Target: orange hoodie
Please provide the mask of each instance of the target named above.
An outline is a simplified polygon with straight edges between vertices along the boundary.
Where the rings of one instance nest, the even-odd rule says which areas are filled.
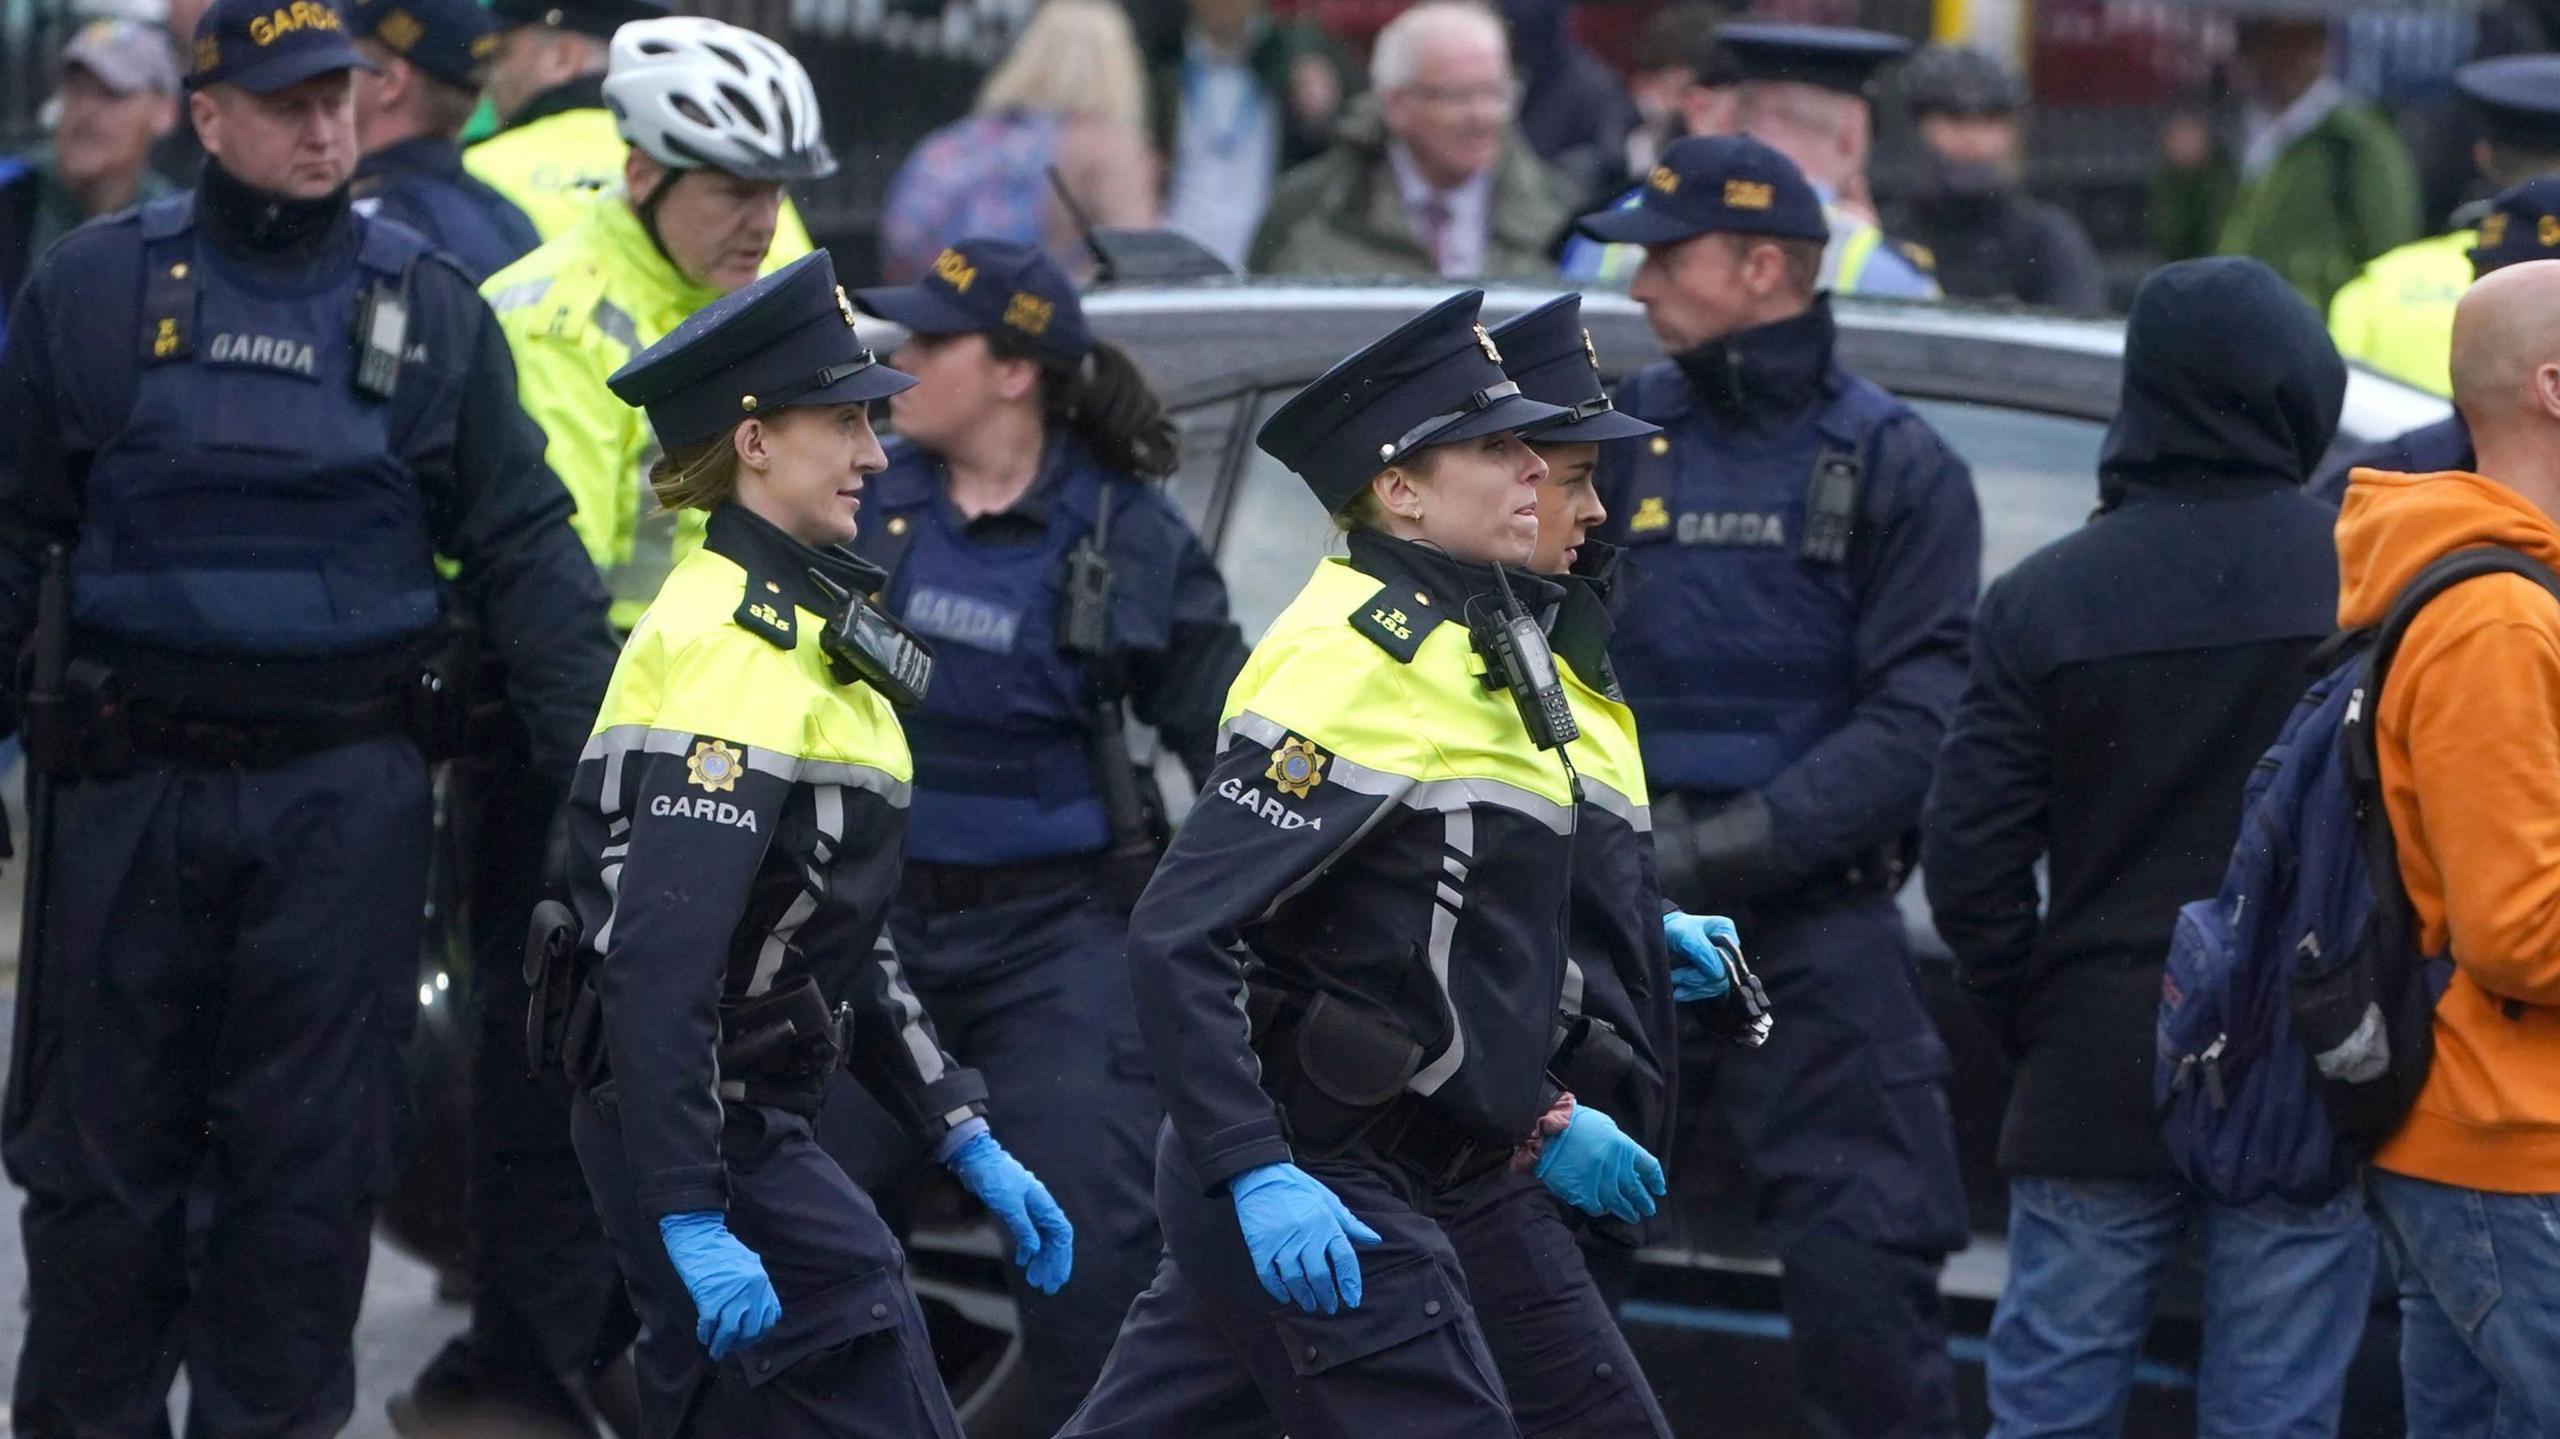
[[[2456,973],[2436,1012],[2434,1065],[2410,1117],[2374,1159],[2381,1169],[2451,1185],[2512,1193],[2560,1191],[2560,603],[2521,576],[2488,576],[2459,585],[2431,602],[2409,628],[2380,697],[2377,731],[2386,807],[2427,952],[2453,955]],[[2502,485],[2466,472],[2409,475],[2357,470],[2338,521],[2341,627],[2377,625],[2397,594],[2427,563],[2464,546],[2501,543],[2560,569],[2560,524]]]

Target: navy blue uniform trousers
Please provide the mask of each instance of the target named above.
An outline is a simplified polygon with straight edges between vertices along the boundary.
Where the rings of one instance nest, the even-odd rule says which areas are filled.
[[[1386,1241],[1360,1250],[1363,1304],[1335,1316],[1311,1315],[1271,1300],[1255,1276],[1227,1194],[1205,1194],[1168,1128],[1160,1141],[1157,1195],[1167,1248],[1153,1283],[1134,1305],[1099,1387],[1060,1437],[1244,1436],[1523,1435],[1535,1438],[1669,1435],[1670,1430],[1588,1271],[1562,1211],[1536,1180],[1502,1171],[1448,1195],[1430,1196],[1396,1165],[1360,1147],[1336,1161],[1301,1161]]]
[[[1008,1263],[1034,1392],[1024,1427],[1045,1434],[1064,1421],[1094,1384],[1133,1298],[1146,1286],[1161,1249],[1153,1198],[1154,1136],[1161,1110],[1132,1009],[1125,957],[1126,921],[1090,884],[1054,885],[968,909],[929,910],[912,891],[891,911],[889,922],[903,968],[950,1054],[985,1077],[993,1133],[1051,1192],[1076,1228],[1072,1281],[1055,1296],[1040,1294]]]
[[[531,910],[541,895],[548,840],[563,796],[558,785],[513,760],[457,764],[448,771],[447,792],[468,875],[474,1021],[466,1207],[474,1294],[471,1327],[449,1344],[420,1379],[420,1389],[499,1403],[577,1430],[592,1430],[578,1386],[588,1373],[630,1343],[631,1327],[614,1258],[603,1235],[570,1139],[570,1089],[562,1075],[533,1073],[524,1045],[529,994],[521,970]]]
[[[398,1046],[413,1023],[430,817],[425,764],[410,743],[386,739],[339,747],[262,770],[152,767],[59,789],[50,852],[33,1111],[6,1151],[11,1176],[28,1191],[23,1226],[31,1307],[15,1388],[15,1433],[30,1436],[159,1436],[168,1433],[167,1390],[181,1361],[190,1379],[190,1439],[335,1435],[355,1401],[351,1343],[369,1256],[370,1228],[407,1098]]]
[[[575,1103],[571,1122],[576,1151],[643,1326],[634,1353],[639,1382],[643,1439],[745,1439],[962,1439],[937,1369],[923,1314],[908,1285],[904,1253],[862,1190],[816,1145],[805,1119],[782,1110],[735,1103],[726,1106],[721,1146],[729,1193],[725,1221],[731,1233],[759,1257],[782,1305],[776,1328],[749,1348],[715,1364],[696,1336],[697,1310],[667,1255],[657,1222],[638,1208],[615,1111],[592,1095]]]
[[[1817,1434],[1826,1436],[1953,1436],[1956,1423],[1954,1382],[1937,1279],[1943,1256],[1966,1243],[1968,1223],[1944,1090],[1949,1058],[1919,998],[1896,905],[1880,899],[1820,909],[1760,908],[1745,934],[1777,1022],[1762,1049],[1739,1050],[1692,1027],[1684,1043],[1675,1173],[1693,1173],[1739,1154],[1750,1173],[1759,1221],[1778,1249],[1793,1358]],[[1713,1249],[1717,1235],[1683,1224],[1686,1242]]]

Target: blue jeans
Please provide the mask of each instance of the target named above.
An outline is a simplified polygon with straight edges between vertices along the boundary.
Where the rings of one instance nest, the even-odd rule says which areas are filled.
[[[2204,1250],[2204,1346],[2198,1382],[2198,1435],[2275,1439],[2336,1434],[2345,1379],[2371,1304],[2377,1251],[2360,1192],[2351,1190],[2311,1210],[2272,1201],[2241,1208],[2212,1204],[2175,1181],[2074,1181],[2020,1178],[2011,1182],[2009,1277],[1989,1333],[1987,1375],[1994,1439],[2034,1436],[2113,1436],[2119,1432],[2160,1282],[2188,1232],[2201,1228]]]
[[[2405,1411],[2412,1439],[2464,1436],[2492,1439],[2560,1434],[2560,1195],[2487,1193],[2377,1171],[2367,1179],[2377,1221],[2393,1260],[2400,1296]]]

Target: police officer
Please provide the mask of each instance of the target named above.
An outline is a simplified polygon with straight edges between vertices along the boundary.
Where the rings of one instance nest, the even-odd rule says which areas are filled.
[[[1886,235],[1877,223],[1866,177],[1872,117],[1868,95],[1877,70],[1909,52],[1909,43],[1889,34],[1838,27],[1751,22],[1721,25],[1714,38],[1729,60],[1730,103],[1716,112],[1738,132],[1751,134],[1787,154],[1816,185],[1829,237],[1818,282],[1836,293],[1922,299],[1939,298],[1933,259],[1923,248]],[[1586,231],[1566,242],[1563,272],[1573,278],[1629,279],[1642,260],[1637,247],[1600,248]],[[1618,209],[1642,205],[1646,190],[1669,173],[1659,164],[1646,179],[1619,199]]]
[[[1212,765],[1220,708],[1245,654],[1219,574],[1198,540],[1155,487],[1177,464],[1176,433],[1129,355],[1092,335],[1069,277],[1035,245],[962,239],[914,286],[859,291],[862,307],[904,326],[912,338],[891,358],[920,381],[890,402],[900,441],[868,500],[859,553],[888,573],[883,605],[938,647],[937,685],[909,727],[918,770],[905,885],[891,921],[907,971],[961,1059],[982,1071],[1028,1162],[1050,1176],[1084,1230],[1080,1283],[1054,1299],[1021,1291],[1025,1351],[1038,1393],[1027,1427],[1051,1432],[1092,1386],[1129,1302],[1149,1281],[1160,1246],[1150,1191],[1159,1108],[1127,1001],[1126,914],[1160,853],[1161,820],[1125,747],[1129,715],[1154,726],[1195,777]]]
[[[2375,258],[2330,299],[2329,331],[2344,356],[2441,395],[2450,395],[2449,364],[2453,310],[2477,274],[2471,258],[2487,207],[2467,205],[2447,232],[2411,242]],[[2481,137],[2473,146],[2473,162],[2494,187],[2508,191],[2533,178],[2560,172],[2560,56],[2537,54],[2478,61],[2456,70],[2453,87],[2477,120]]]
[[[30,1315],[15,1393],[15,1432],[32,1435],[165,1435],[170,1353],[187,1356],[192,1435],[335,1434],[353,1403],[352,1338],[393,1123],[406,1094],[397,1048],[413,1012],[430,808],[421,736],[439,731],[422,676],[444,628],[436,554],[461,562],[460,595],[507,669],[538,766],[569,766],[612,663],[600,589],[566,526],[567,498],[540,464],[541,439],[516,406],[507,347],[467,279],[408,228],[354,214],[346,190],[356,161],[352,74],[364,63],[327,5],[221,0],[200,19],[190,52],[191,115],[211,157],[199,189],[80,230],[31,279],[0,369],[0,650],[32,640],[37,664],[8,694],[43,776],[33,911],[6,1151],[11,1176],[25,1186]],[[67,586],[39,578],[56,548],[67,555]]]
[[[1710,1117],[1734,1131],[1784,1266],[1783,1290],[1805,1401],[1824,1433],[1941,1435],[1954,1429],[1953,1392],[1936,1281],[1940,1259],[1968,1237],[1942,1082],[1948,1059],[1919,1000],[1893,896],[1948,710],[1961,686],[1982,541],[1969,471],[1905,405],[1838,366],[1831,308],[1814,281],[1827,230],[1814,189],[1785,157],[1747,136],[1681,141],[1639,207],[1584,217],[1585,232],[1647,248],[1631,290],[1670,356],[1622,384],[1618,405],[1666,433],[1609,447],[1598,487],[1611,517],[1600,531],[1643,573],[1646,598],[1623,613],[1611,657],[1640,727],[1664,895],[1690,911],[1732,914],[1750,936],[1779,1019],[1767,1046],[1746,1056],[1695,1046],[1683,1057],[1682,1159],[1715,1149]]]
[[[1452,298],[1329,370],[1264,424],[1258,443],[1301,475],[1349,533],[1349,560],[1325,562],[1253,654],[1230,695],[1222,752],[1199,805],[1174,840],[1130,923],[1133,994],[1170,1117],[1158,1147],[1157,1194],[1167,1258],[1134,1307],[1097,1389],[1066,1434],[1164,1434],[1168,1418],[1229,1411],[1249,1383],[1292,1436],[1515,1434],[1445,1223],[1477,1181],[1517,1163],[1586,1211],[1640,1221],[1662,1191],[1660,1165],[1598,1107],[1579,1107],[1543,1073],[1567,971],[1566,903],[1575,809],[1562,695],[1533,613],[1559,598],[1552,581],[1502,569],[1530,558],[1543,465],[1517,435],[1561,412],[1522,397],[1502,372],[1473,290]]]
[[[678,521],[644,504],[643,483],[655,443],[641,415],[613,401],[604,378],[700,307],[792,258],[773,251],[785,184],[832,174],[837,163],[821,132],[818,104],[805,69],[780,46],[750,31],[699,16],[675,16],[626,24],[617,34],[604,87],[624,142],[620,185],[581,212],[576,224],[491,278],[483,287],[516,353],[523,405],[552,439],[549,458],[578,506],[578,528],[614,597],[616,626],[631,626],[678,554],[699,536],[700,515]]]
[[[625,23],[666,17],[668,8],[654,0],[495,0],[489,9],[502,27],[487,89],[502,129],[464,151],[466,168],[521,207],[546,242],[579,227],[587,211],[623,178],[628,139],[611,112],[602,87],[610,62],[609,43]],[[772,264],[779,265],[809,252],[812,245],[800,216],[785,196],[772,240]]]
[[[815,103],[798,63],[761,38],[707,19],[660,19],[630,25],[618,93],[630,132],[686,168],[661,166],[640,146],[626,146],[628,170],[657,203],[646,218],[619,194],[584,210],[582,224],[502,271],[487,284],[515,357],[521,403],[550,436],[547,452],[576,504],[575,525],[615,594],[614,625],[629,629],[669,567],[677,525],[641,493],[655,442],[643,417],[611,395],[606,377],[708,300],[751,281],[765,255],[782,174],[822,174],[834,162],[816,136]],[[535,771],[500,753],[453,787],[468,830],[475,1025],[467,1199],[474,1294],[471,1323],[390,1406],[395,1425],[412,1434],[498,1418],[572,1434],[593,1433],[588,1393],[596,1370],[621,1352],[631,1336],[613,1264],[570,1151],[567,1088],[531,1072],[523,1047],[521,949],[545,832],[532,818],[555,809],[566,773]],[[698,104],[707,87],[737,73],[720,52],[757,67],[756,114]],[[737,173],[701,169],[722,162]]]
[[[480,72],[497,39],[493,24],[475,0],[360,0],[347,11],[349,29],[373,70],[360,72],[357,87],[359,162],[354,191],[361,211],[405,223],[462,263],[477,282],[532,249],[539,240],[530,222],[512,202],[464,170],[457,139],[478,101]]]
[[[2090,238],[2071,214],[2026,194],[2020,182],[2021,143],[2019,116],[2028,102],[2025,87],[2007,65],[1978,48],[1932,44],[1904,66],[1896,82],[1916,125],[1922,151],[1919,178],[1886,213],[1896,229],[1929,251],[1937,281],[1950,295],[2094,312],[2105,304],[2104,277]]]
[[[611,378],[671,447],[651,475],[660,502],[709,510],[706,544],[677,567],[625,647],[577,771],[568,821],[576,942],[557,945],[590,969],[562,1036],[562,1054],[585,1091],[572,1114],[578,1156],[645,1326],[637,1355],[645,1435],[959,1436],[897,1244],[867,1198],[815,1144],[809,1127],[833,1071],[847,1065],[1008,1225],[1033,1284],[1052,1291],[1070,1277],[1073,1230],[1049,1194],[988,1132],[982,1081],[946,1058],[881,932],[897,879],[913,770],[895,710],[922,698],[932,661],[860,600],[881,578],[848,551],[866,478],[884,465],[868,406],[913,382],[863,349],[830,259],[813,254],[707,308]]]
[[[618,180],[626,148],[601,93],[613,34],[624,23],[663,17],[669,10],[657,0],[497,0],[488,7],[498,36],[486,79],[487,95],[500,130],[466,149],[464,162],[473,175],[502,192],[532,220],[543,240],[575,227],[586,206]]]
[[[2475,233],[2476,242],[2467,254],[2475,278],[2516,263],[2560,258],[2560,174],[2527,181],[2493,198]],[[2342,504],[2352,470],[2365,468],[2412,474],[2474,469],[2475,457],[2470,431],[2457,410],[2441,419],[2393,437],[2351,450],[2325,464],[2310,483],[2310,492],[2334,505]]]

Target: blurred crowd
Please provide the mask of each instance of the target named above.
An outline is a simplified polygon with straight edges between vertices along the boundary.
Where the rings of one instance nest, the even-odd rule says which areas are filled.
[[[2434,75],[2397,81],[2391,110],[2354,88],[2378,42],[2315,10],[2242,8],[2200,29],[2214,58],[2165,107],[2127,112],[2157,154],[2136,227],[2123,206],[2067,205],[2073,186],[2030,187],[2040,97],[2068,100],[2086,76],[2023,73],[2015,58],[1961,42],[1916,47],[1882,33],[1760,24],[1722,0],[1672,0],[1612,36],[1610,60],[1585,43],[1568,0],[1424,3],[1401,10],[1373,34],[1349,35],[1258,0],[1186,0],[1177,21],[1107,0],[1060,0],[1037,7],[962,114],[899,155],[875,156],[879,278],[913,279],[950,240],[966,235],[1036,242],[1073,270],[1087,264],[1071,210],[1096,226],[1168,226],[1254,273],[1625,280],[1634,255],[1570,238],[1571,215],[1630,193],[1671,139],[1748,130],[1786,153],[1818,185],[1835,224],[1825,282],[1837,292],[2015,302],[2087,311],[2118,308],[2152,264],[2219,253],[2262,258],[2326,313],[2347,354],[2443,394],[2443,346],[2476,210],[2496,191],[2550,168],[2560,141],[2534,96],[2464,94],[2449,83],[2454,61],[2547,49],[2551,23],[2527,3],[2494,6],[2468,21]],[[189,182],[201,155],[181,115],[167,32],[185,33],[197,0],[141,0],[139,12],[86,25],[61,52],[44,143],[0,165],[0,307],[43,249],[73,224]],[[434,87],[425,128],[479,140],[539,94],[599,64],[601,38],[536,25],[507,30],[489,62]]]

